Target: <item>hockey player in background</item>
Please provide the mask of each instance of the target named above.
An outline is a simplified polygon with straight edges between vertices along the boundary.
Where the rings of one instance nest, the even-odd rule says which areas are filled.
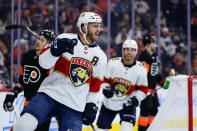
[[[108,131],[111,127],[112,122],[117,114],[119,114],[121,123],[120,131],[132,131],[136,121],[136,107],[140,105],[141,101],[146,97],[146,94],[148,90],[147,75],[147,71],[143,64],[135,60],[136,55],[138,50],[138,48],[137,44],[135,40],[125,40],[122,47],[122,57],[113,58],[108,62],[107,67],[106,73],[104,79],[104,84],[101,86],[104,86],[103,93],[105,97],[104,98],[101,108],[97,123],[98,127],[97,131]]]
[[[143,44],[145,47],[145,51],[142,52],[139,56],[139,61],[144,62],[142,63],[146,66],[148,73],[148,81],[149,91],[151,91],[156,88],[156,86],[157,84],[163,86],[165,81],[162,77],[159,71],[161,70],[159,69],[160,63],[156,52],[157,44],[156,46],[156,41],[154,37],[149,35],[145,35],[143,39]],[[157,92],[155,92],[150,95],[149,95],[141,102],[140,109],[140,116],[138,120],[138,131],[146,131],[148,127],[151,123],[156,115],[158,111],[159,102],[158,99]]]
[[[15,99],[20,92],[24,91],[24,95],[26,99],[24,106],[25,108],[34,95],[35,96],[42,82],[49,74],[50,71],[51,70],[42,68],[39,64],[39,59],[40,51],[51,43],[51,42],[55,37],[55,36],[54,32],[45,29],[41,31],[36,41],[36,48],[35,50],[31,50],[24,54],[22,58],[22,61],[20,70],[20,74],[19,79],[17,84],[15,85],[13,90],[7,93],[3,106],[5,111],[13,111],[14,109],[13,103]],[[46,121],[35,130],[37,131],[48,131],[49,129],[50,123],[50,119]]]
[[[26,108],[24,108],[22,117],[20,118],[14,126],[15,131],[32,131],[41,124],[47,119],[53,116],[58,119],[59,125],[59,131],[66,131],[70,130],[75,131],[82,131],[82,124],[89,125],[93,123],[95,119],[98,108],[96,104],[98,100],[98,93],[100,89],[100,86],[103,80],[104,73],[106,68],[107,58],[106,56],[99,46],[95,43],[98,39],[98,36],[101,30],[101,25],[102,21],[101,17],[97,14],[93,12],[82,12],[78,19],[77,25],[79,29],[79,35],[70,33],[65,33],[61,34],[54,39],[52,46],[40,55],[39,60],[40,65],[44,68],[48,69],[54,66],[54,71],[44,80],[39,89],[37,94],[30,102]]]

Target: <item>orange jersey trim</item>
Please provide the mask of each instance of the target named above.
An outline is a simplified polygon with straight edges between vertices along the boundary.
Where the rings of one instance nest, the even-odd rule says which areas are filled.
[[[147,70],[148,73],[150,70],[150,65],[147,63],[145,63],[145,67]]]
[[[138,125],[145,127],[148,125],[148,117],[144,117],[140,116],[138,120]]]
[[[154,117],[150,116],[148,118],[148,125],[150,125],[154,119]]]
[[[22,65],[20,68],[20,75],[23,75],[24,73],[24,69]]]
[[[26,100],[24,104],[24,108],[25,107],[29,104],[30,101]]]

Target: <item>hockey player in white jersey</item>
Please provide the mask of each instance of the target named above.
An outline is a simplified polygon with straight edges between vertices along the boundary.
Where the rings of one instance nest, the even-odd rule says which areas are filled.
[[[106,68],[107,60],[106,56],[99,46],[95,43],[98,39],[101,28],[102,19],[98,14],[91,12],[82,12],[78,19],[77,25],[79,29],[79,35],[75,34],[71,34],[65,33],[61,34],[53,41],[53,45],[48,49],[41,54],[39,58],[39,62],[42,67],[47,69],[54,66],[54,72],[43,81],[37,95],[32,99],[27,107],[23,111],[24,114],[22,116],[17,122],[14,127],[14,131],[32,131],[39,125],[45,121],[45,120],[54,116],[58,119],[59,125],[59,131],[81,131],[82,127],[82,123],[86,125],[90,125],[94,122],[96,115],[98,109],[96,104],[98,100],[97,96],[100,89],[100,86],[103,80],[104,73]]]
[[[123,43],[122,52],[122,57],[113,58],[108,62],[107,67],[106,73],[104,78],[104,82],[102,86],[104,86],[103,93],[105,97],[104,98],[101,108],[97,123],[98,127],[97,131],[108,131],[111,127],[112,122],[117,114],[119,114],[121,122],[121,124],[120,131],[132,131],[134,125],[136,120],[136,107],[140,105],[140,103],[146,96],[147,90],[148,92],[147,76],[147,72],[145,67],[139,62],[135,60],[135,57],[137,53],[138,49],[138,48],[137,44],[135,40],[127,40]]]

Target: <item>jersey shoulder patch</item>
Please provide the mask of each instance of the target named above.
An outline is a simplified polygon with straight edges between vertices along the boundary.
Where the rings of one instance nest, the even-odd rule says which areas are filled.
[[[147,68],[145,66],[145,62],[137,61],[136,60],[137,64],[138,65],[140,66],[138,67]]]
[[[114,61],[119,60],[122,58],[120,57],[115,57],[110,60]]]

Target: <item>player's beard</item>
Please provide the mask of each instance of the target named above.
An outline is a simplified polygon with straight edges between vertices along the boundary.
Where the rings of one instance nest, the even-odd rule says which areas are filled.
[[[98,41],[98,36],[93,34],[94,33],[89,33],[88,32],[87,37],[89,37],[89,39],[91,42],[92,43],[93,43],[97,41]]]
[[[94,42],[98,41],[98,35],[91,35],[93,36],[93,40]]]
[[[92,31],[88,29],[87,38],[88,36],[92,44],[93,43],[95,42],[98,41],[98,35],[95,35],[100,33],[96,32],[98,33],[94,32],[92,32]]]
[[[129,54],[124,54],[124,58],[126,61],[130,61],[134,60],[134,56]]]

